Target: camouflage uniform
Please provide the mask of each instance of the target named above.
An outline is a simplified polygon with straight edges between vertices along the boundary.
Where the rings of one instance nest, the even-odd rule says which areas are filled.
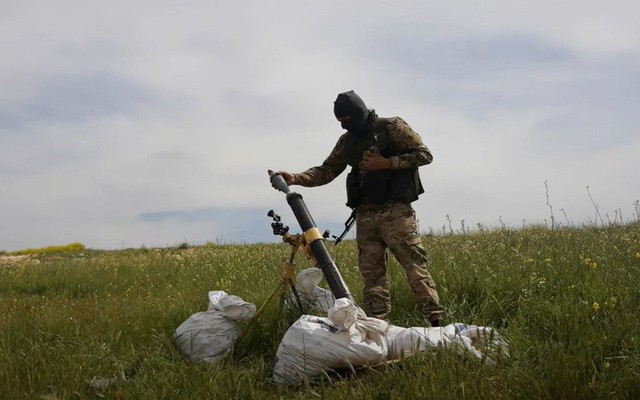
[[[386,275],[388,262],[387,247],[404,269],[417,302],[428,319],[433,320],[441,319],[443,313],[433,279],[426,268],[428,261],[427,254],[418,235],[414,210],[408,202],[393,200],[380,204],[369,204],[365,201],[356,208],[357,243],[359,250],[359,268],[364,284],[363,294],[365,311],[367,315],[385,319],[391,310],[389,289]],[[371,122],[373,126],[372,130],[377,132],[384,131],[388,139],[393,144],[399,155],[389,157],[392,169],[414,169],[430,163],[433,158],[430,151],[423,143],[420,137],[405,121],[398,117],[388,118],[379,118],[374,114]],[[341,136],[333,149],[321,166],[313,167],[301,173],[294,174],[298,184],[308,187],[323,185],[329,183],[345,170],[348,164],[352,166],[362,159],[361,153],[374,145],[372,137],[367,140],[356,139],[347,131]],[[353,157],[354,145],[357,150],[357,159]],[[367,175],[360,166],[359,174]]]

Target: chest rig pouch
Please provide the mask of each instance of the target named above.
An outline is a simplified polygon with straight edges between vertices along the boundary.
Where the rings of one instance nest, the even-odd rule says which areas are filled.
[[[346,206],[354,208],[364,203],[373,204],[382,204],[391,200],[410,202],[417,200],[419,195],[424,192],[420,179],[417,168],[411,169],[384,170],[365,173],[361,171],[360,166],[364,152],[375,147],[384,157],[399,156],[386,130],[382,129],[375,134],[362,138],[350,134],[346,144],[347,162],[352,168],[346,179],[347,199]]]

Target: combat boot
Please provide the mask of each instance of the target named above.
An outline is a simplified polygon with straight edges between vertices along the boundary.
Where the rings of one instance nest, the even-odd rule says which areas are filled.
[[[432,327],[439,327],[444,326],[444,321],[443,323],[444,315],[444,309],[442,306],[438,305],[433,302],[428,302],[421,305],[421,311],[424,316],[430,323]]]

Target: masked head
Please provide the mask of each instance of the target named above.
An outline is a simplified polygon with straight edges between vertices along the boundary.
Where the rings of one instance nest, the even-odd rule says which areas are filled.
[[[334,103],[334,113],[343,128],[355,134],[361,134],[366,131],[368,116],[369,118],[369,111],[361,98],[352,90],[351,91],[340,93]]]

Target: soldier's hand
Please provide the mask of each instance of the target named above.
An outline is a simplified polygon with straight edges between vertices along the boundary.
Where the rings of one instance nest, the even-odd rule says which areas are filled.
[[[387,169],[391,168],[391,160],[383,156],[377,151],[367,150],[363,156],[363,163],[364,171],[367,172],[380,170]]]
[[[285,180],[285,181],[289,186],[297,184],[297,181],[294,174],[291,173],[286,171],[278,171],[277,174],[281,175]]]

